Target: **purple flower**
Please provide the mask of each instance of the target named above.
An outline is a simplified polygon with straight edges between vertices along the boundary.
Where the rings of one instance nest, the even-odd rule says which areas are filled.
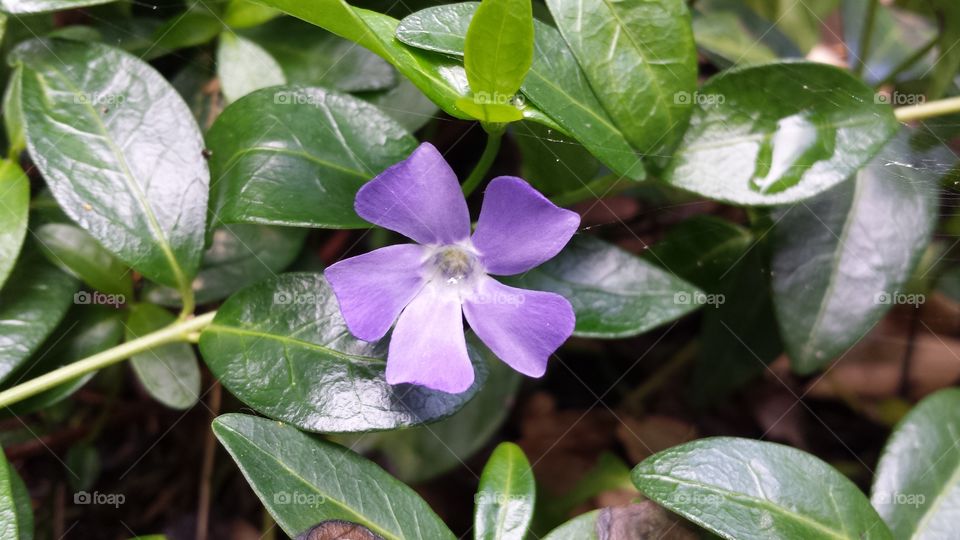
[[[479,338],[503,361],[526,376],[542,377],[549,357],[571,334],[576,320],[570,303],[558,294],[507,287],[489,276],[522,273],[552,258],[564,247],[579,226],[579,215],[556,206],[520,178],[503,176],[493,179],[487,187],[476,230],[472,237],[470,215],[455,174],[434,146],[424,142],[405,160],[392,166],[361,188],[355,199],[356,212],[366,220],[409,237],[418,244],[393,245],[333,264],[324,272],[333,289],[350,332],[363,341],[379,341],[396,322],[388,350],[386,377],[389,384],[413,383],[453,394],[467,390],[475,379],[463,332],[463,315]]]

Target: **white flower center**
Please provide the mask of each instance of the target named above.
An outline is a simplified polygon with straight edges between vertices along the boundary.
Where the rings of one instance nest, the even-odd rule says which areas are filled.
[[[482,271],[476,257],[462,248],[454,246],[443,246],[432,256],[430,261],[436,273],[437,278],[450,285],[459,285]]]

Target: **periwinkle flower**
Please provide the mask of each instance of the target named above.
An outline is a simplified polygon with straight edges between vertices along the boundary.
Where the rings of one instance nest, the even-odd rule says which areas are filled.
[[[520,373],[537,378],[544,374],[549,356],[571,335],[576,320],[570,303],[559,294],[508,287],[489,276],[523,273],[555,256],[574,234],[580,222],[578,214],[556,206],[520,178],[504,176],[493,179],[487,186],[475,233],[471,236],[471,218],[456,175],[433,145],[424,142],[405,160],[392,166],[362,187],[355,198],[355,209],[363,219],[404,235],[418,243],[393,245],[338,262],[325,271],[351,334],[364,341],[379,341],[396,322],[388,350],[386,377],[389,384],[412,383],[453,394],[467,390],[475,379],[464,336],[463,318],[496,356]]]

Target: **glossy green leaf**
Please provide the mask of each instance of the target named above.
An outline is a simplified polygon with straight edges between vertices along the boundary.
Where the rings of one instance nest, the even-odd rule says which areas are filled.
[[[256,26],[264,23],[280,15],[279,11],[259,4],[250,0],[230,0],[226,7],[222,16],[223,21],[228,25],[234,28],[246,28]]]
[[[134,355],[131,359],[131,365],[140,382],[150,395],[165,405],[175,409],[188,409],[198,401],[200,394],[201,376],[198,363],[192,346],[185,342],[162,345]],[[126,340],[130,341],[165,327],[175,322],[176,318],[169,312],[162,308],[151,304],[139,304],[132,307],[125,327]]]
[[[677,540],[695,538],[709,538],[705,535],[699,536],[692,533],[675,517],[650,501],[599,509],[578,516],[558,527],[545,536],[543,540],[575,540],[640,539]]]
[[[386,61],[356,44],[310,24],[290,17],[283,17],[241,33],[245,37],[254,42],[278,62],[288,83],[305,86],[315,86],[346,92],[380,91],[395,86],[398,78],[395,71]]]
[[[746,250],[738,255],[741,259],[713,278],[720,284],[714,293],[717,303],[705,310],[702,322],[700,347],[693,372],[689,395],[692,402],[699,406],[711,405],[760,376],[784,350],[771,298],[770,273],[762,245],[740,246]]]
[[[386,342],[370,343],[353,338],[346,327],[334,295],[321,274],[293,273],[260,283],[239,291],[224,303],[213,322],[201,335],[200,346],[204,358],[214,375],[238,398],[259,412],[309,431],[326,432],[357,432],[391,429],[427,423],[451,415],[473,397],[486,378],[485,360],[475,346],[468,346],[477,376],[474,385],[463,394],[448,394],[416,385],[388,385],[385,379]]]
[[[690,15],[684,0],[627,0],[619,2],[600,0],[548,0],[547,3],[559,29],[589,81],[600,102],[634,148],[649,154],[661,154],[670,149],[678,139],[689,117],[692,103],[683,97],[692,95],[696,88],[697,62]]]
[[[235,461],[254,491],[283,530],[292,537],[322,521],[337,519],[361,524],[386,540],[451,540],[456,538],[424,501],[411,489],[392,477],[377,465],[343,447],[303,433],[288,425],[261,418],[238,414],[226,414],[213,421],[213,431]]]
[[[531,522],[535,500],[536,490],[535,480],[528,460],[520,447],[510,442],[503,442],[495,449],[484,468],[480,478],[476,500],[474,519],[474,537],[479,540],[523,540]]]
[[[46,261],[41,255],[33,250],[27,250],[21,257],[0,293],[0,381],[4,380],[34,352],[54,329],[63,317],[74,300],[77,283],[74,279]]]
[[[29,180],[20,167],[13,162],[6,160],[0,160],[0,288],[5,283],[16,262],[26,235],[30,200],[30,191]]]
[[[351,6],[343,0],[320,0],[313,2],[304,2],[300,0],[262,0],[263,4],[276,8],[296,17],[307,21],[364,47],[387,61],[445,111],[455,117],[467,119],[473,118],[456,107],[457,100],[469,94],[465,71],[456,61],[405,46],[394,38],[398,21],[390,16]],[[527,106],[523,110],[524,117],[541,122],[550,122],[548,118],[535,108]]]
[[[694,13],[692,24],[695,40],[698,47],[713,57],[717,57],[723,61],[724,65],[731,65],[770,62],[777,59],[777,55],[770,47],[754,38],[744,25],[741,19],[734,12],[725,10],[703,13]]]
[[[715,216],[707,215],[699,215],[685,221],[669,230],[661,240],[644,253],[644,257],[649,261],[662,267],[677,276],[711,293],[719,293],[726,283],[725,278],[742,258],[754,239],[750,231],[741,226]]]
[[[132,275],[128,267],[106,250],[90,235],[83,230],[72,225],[60,223],[50,223],[37,228],[35,234],[39,247],[49,261],[64,271],[80,279],[93,288],[104,293],[121,295],[126,299],[132,299],[133,295]]]
[[[52,335],[56,336],[56,340],[50,340],[14,373],[8,377],[5,387],[9,387],[118,345],[123,336],[123,324],[124,312],[113,307],[89,304],[77,306],[70,311]],[[9,409],[14,414],[21,415],[48,407],[70,396],[86,384],[96,373],[91,373],[66,382],[12,405]]]
[[[960,518],[960,449],[957,445],[957,438],[960,433],[960,390],[953,388],[942,390],[924,399],[898,424],[887,442],[877,467],[871,494],[872,503],[897,538],[920,540],[948,539],[956,536],[956,526]]]
[[[281,67],[273,57],[254,42],[231,33],[225,33],[220,36],[217,52],[217,74],[221,83],[222,92],[228,102],[232,102],[256,90],[273,86],[283,85],[287,82]]]
[[[99,454],[95,446],[82,441],[72,445],[68,450],[64,460],[65,468],[71,473],[67,475],[68,484],[74,492],[86,491],[91,489],[98,479],[101,469],[101,463]]]
[[[872,507],[864,494],[850,480],[821,460],[797,449],[773,443],[728,437],[715,437],[690,442],[652,455],[633,470],[634,483],[644,495],[673,512],[725,538],[741,540],[756,539],[848,539],[853,540],[892,539],[891,533]]]
[[[209,174],[202,152],[203,143],[198,127],[185,103],[161,75],[136,57],[101,44],[36,39],[16,49],[14,59],[24,65],[22,106],[28,145],[32,159],[65,212],[119,258],[153,280],[185,290],[196,271],[203,247]]]
[[[364,183],[389,166],[405,158],[415,149],[417,141],[397,123],[370,104],[351,96],[317,88],[283,87],[259,90],[237,101],[225,110],[208,133],[207,140],[212,153],[210,166],[217,181],[213,196],[215,218],[225,223],[243,222],[307,227],[358,228],[369,226],[353,211],[353,202],[357,191]]]
[[[306,235],[305,229],[236,224],[221,226],[214,230],[211,245],[203,256],[199,273],[192,283],[196,303],[201,305],[224,299],[232,293],[246,286],[281,272],[289,266],[298,256]],[[179,294],[175,289],[147,284],[144,290],[144,298],[151,302],[171,307],[179,307],[181,303]]]
[[[664,179],[673,185],[706,197],[743,205],[772,205],[799,201],[816,195],[843,181],[868,162],[897,130],[898,125],[888,105],[875,103],[873,90],[845,71],[825,64],[801,62],[786,62],[730,69],[707,82],[695,97],[697,102],[690,127],[664,175]]]
[[[28,14],[73,9],[81,7],[97,5],[113,2],[115,0],[0,0],[0,11],[11,14]]]
[[[578,516],[558,527],[545,536],[543,540],[598,540],[596,524],[601,510],[595,510]]]
[[[639,157],[607,114],[590,87],[574,56],[556,29],[539,21],[535,21],[535,52],[532,65],[521,88],[524,95],[553,119],[614,172],[636,180],[644,178],[645,171]],[[469,23],[479,4],[475,1],[426,8],[403,19],[397,29],[397,39],[415,47],[448,55],[463,56],[465,38]]]
[[[511,109],[514,96],[519,90],[532,64],[534,31],[531,0],[484,0],[474,13],[466,34],[464,46],[464,64],[473,102],[483,110],[484,117],[488,115],[490,106]],[[516,121],[523,117],[517,110]]]
[[[567,298],[573,306],[576,316],[575,335],[586,337],[617,338],[636,335],[681,317],[699,307],[697,300],[703,294],[699,289],[666,272],[642,259],[593,237],[577,235],[557,257],[522,275],[506,279],[513,285],[530,289],[555,292]]]
[[[12,156],[19,155],[26,147],[25,136],[23,130],[22,112],[20,106],[22,89],[22,70],[16,67],[11,74],[4,92],[2,110],[5,131],[9,144],[8,155]]]
[[[391,472],[404,482],[415,484],[427,481],[462,465],[486,445],[501,427],[512,409],[522,378],[518,373],[501,361],[488,354],[489,375],[485,384],[467,404],[453,415],[430,425],[382,433],[377,440],[377,447],[387,458]],[[478,340],[473,339],[471,345],[480,350],[487,350]]]
[[[34,524],[30,496],[23,481],[14,468],[7,460],[1,451],[0,453],[0,540],[32,540],[34,532]]]
[[[407,79],[401,77],[396,86],[384,91],[364,94],[359,96],[376,106],[406,129],[412,133],[423,127],[437,116],[438,107]]]
[[[861,339],[894,304],[923,303],[906,294],[904,286],[930,238],[937,214],[937,174],[921,166],[920,156],[913,157],[905,135],[894,140],[866,167],[854,179],[802,204],[783,208],[774,218],[777,223],[773,231],[772,286],[778,321],[794,370],[800,373],[810,373],[841,355]]]
[[[543,194],[549,196],[557,195],[582,189],[600,173],[600,162],[591,155],[589,151],[578,143],[559,134],[542,125],[530,122],[523,122],[515,126],[513,131],[514,139],[521,151],[521,176]],[[604,193],[595,193],[598,197]]]

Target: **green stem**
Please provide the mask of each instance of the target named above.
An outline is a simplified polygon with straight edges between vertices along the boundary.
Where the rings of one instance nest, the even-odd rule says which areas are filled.
[[[897,77],[906,70],[914,66],[916,62],[925,56],[935,46],[938,41],[938,36],[934,37],[909,57],[893,68],[889,74],[881,81],[875,85],[876,89],[895,82]]]
[[[876,13],[879,0],[869,0],[869,1],[859,44],[859,55],[854,74],[861,75],[865,69],[869,52],[869,45],[871,41]]]
[[[185,341],[188,335],[203,329],[211,323],[216,312],[210,312],[185,321],[179,321],[157,331],[70,364],[0,392],[0,407],[5,407],[86,374],[91,373],[129,358],[133,355],[168,343]]]
[[[485,148],[478,162],[462,186],[464,196],[469,196],[480,184],[492,165],[499,151],[504,131],[504,127],[492,127],[489,125],[483,124],[488,134]]]
[[[960,97],[952,97],[915,105],[901,107],[894,110],[896,118],[901,122],[906,122],[927,119],[933,117],[956,113],[960,112]]]

